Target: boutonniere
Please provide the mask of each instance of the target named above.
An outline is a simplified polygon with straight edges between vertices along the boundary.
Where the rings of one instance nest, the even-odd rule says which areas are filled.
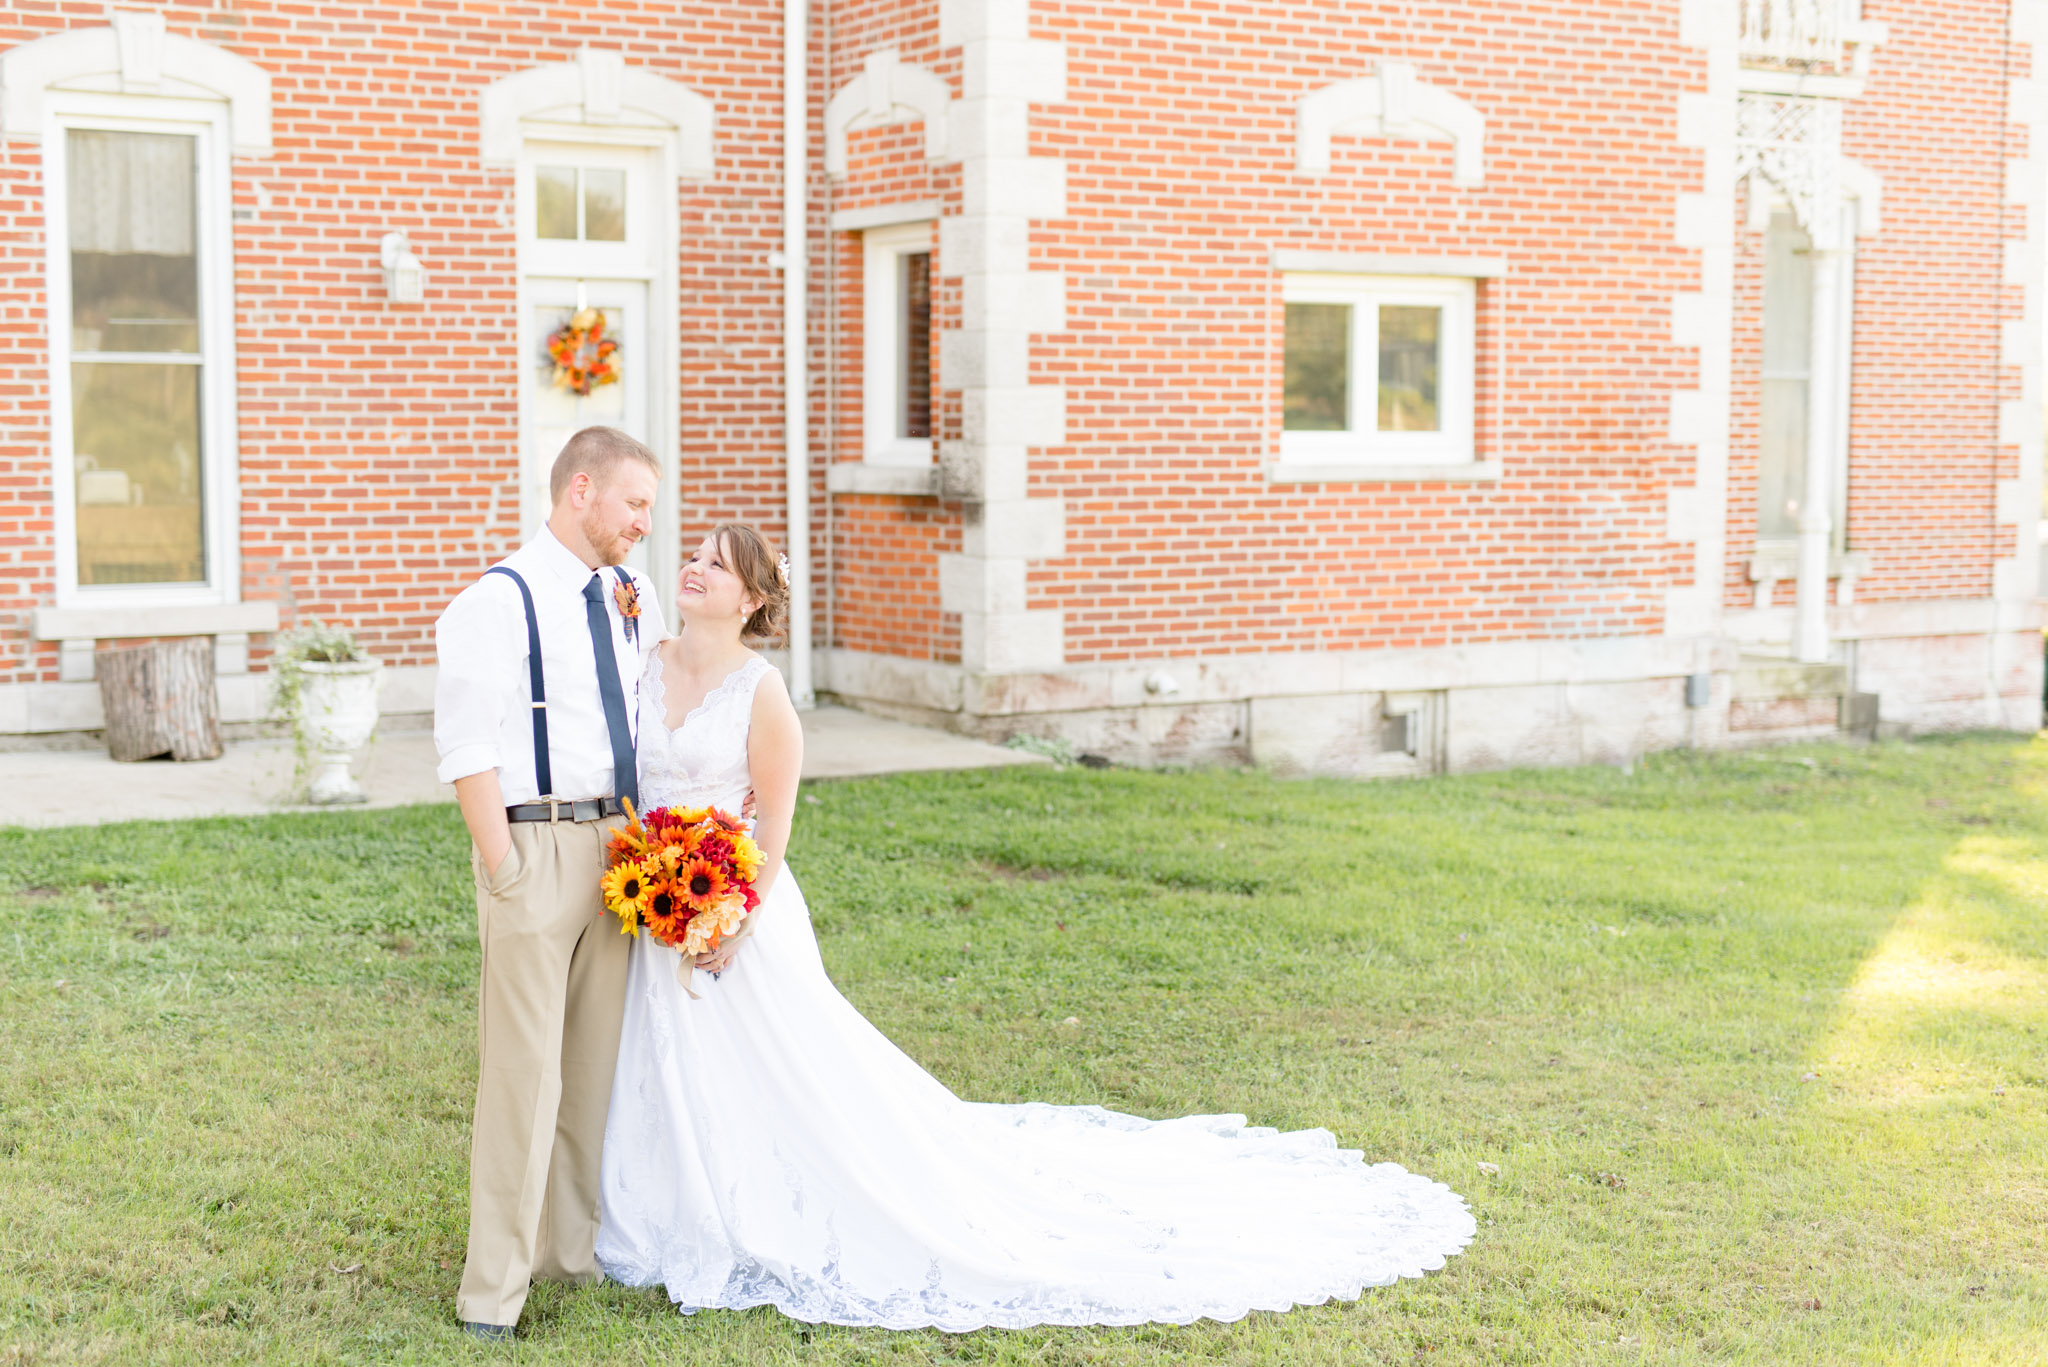
[[[629,640],[637,645],[637,627],[640,614],[640,604],[636,585],[629,575],[615,578],[613,593],[615,604],[624,620]]]

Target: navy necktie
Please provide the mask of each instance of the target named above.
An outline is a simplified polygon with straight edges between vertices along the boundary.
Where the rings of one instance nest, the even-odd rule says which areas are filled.
[[[614,796],[631,800],[638,807],[637,775],[632,736],[628,722],[623,691],[617,667],[610,622],[604,602],[603,574],[594,574],[583,590],[595,656],[597,676],[612,749],[614,768]]]

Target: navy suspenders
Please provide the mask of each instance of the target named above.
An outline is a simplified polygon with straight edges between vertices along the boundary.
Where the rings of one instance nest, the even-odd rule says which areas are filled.
[[[524,608],[528,640],[532,724],[538,797],[544,800],[553,796],[542,655],[539,628],[532,595],[525,581],[517,572],[500,564],[489,569],[486,574],[503,574],[518,586]],[[614,572],[620,585],[630,584],[628,573],[623,567],[614,567]]]
[[[527,626],[531,691],[531,710],[537,790],[541,798],[552,796],[552,784],[541,644],[536,612],[530,591],[524,580],[516,571],[502,565],[491,568],[487,573],[504,574],[517,585],[522,599]]]

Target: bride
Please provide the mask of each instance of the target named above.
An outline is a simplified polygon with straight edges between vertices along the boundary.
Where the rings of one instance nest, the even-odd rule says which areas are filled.
[[[803,737],[781,677],[744,643],[775,635],[787,603],[786,568],[750,526],[716,527],[682,569],[678,595],[684,631],[651,654],[639,693],[639,783],[645,805],[715,805],[737,813],[750,790],[756,795],[762,902],[744,934],[701,959],[686,986],[676,952],[645,935],[635,941],[603,1154],[597,1261],[615,1281],[662,1286],[682,1310],[770,1305],[800,1321],[907,1329],[1184,1323],[1322,1302],[1440,1267],[1476,1233],[1465,1203],[1446,1187],[1387,1163],[1368,1165],[1322,1129],[1282,1134],[1231,1114],[1153,1122],[1095,1107],[963,1102],[876,1031],[831,985],[786,853],[795,807]]]

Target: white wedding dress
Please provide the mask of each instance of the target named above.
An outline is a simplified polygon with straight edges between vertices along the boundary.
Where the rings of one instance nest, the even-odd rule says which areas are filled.
[[[1229,1114],[1154,1122],[1096,1107],[965,1103],[890,1043],[835,990],[825,971],[800,889],[785,867],[729,971],[694,975],[695,1000],[677,983],[677,953],[643,936],[634,943],[620,1052],[603,1152],[599,1266],[626,1285],[662,1285],[682,1309],[771,1306],[800,1321],[904,1329],[1184,1323],[1322,1302],[1439,1268],[1473,1238],[1476,1226],[1461,1197],[1391,1163],[1369,1165],[1320,1129],[1281,1134]],[[640,790],[646,806],[715,804],[737,814],[750,787],[746,743],[754,691],[771,667],[757,657],[729,676],[671,733],[657,652],[640,687]]]

